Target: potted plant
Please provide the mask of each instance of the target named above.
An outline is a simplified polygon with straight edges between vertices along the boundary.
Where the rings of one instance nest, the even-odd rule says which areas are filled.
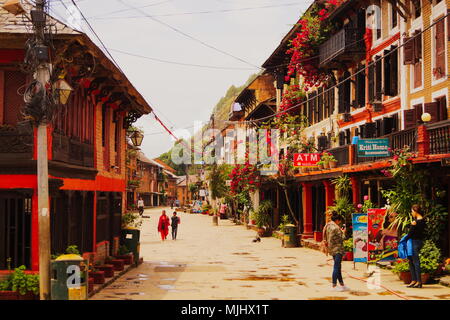
[[[22,265],[14,270],[8,277],[8,278],[0,283],[0,300],[34,300],[38,299],[39,289],[39,275],[29,274],[25,274],[26,267]]]
[[[395,263],[393,268],[392,271],[397,274],[398,274],[400,280],[402,280],[405,284],[409,284],[412,280],[410,271],[409,266],[409,261],[406,259],[398,259]]]
[[[122,215],[122,228],[125,229],[133,229],[140,228],[140,227],[142,224],[142,219],[141,219],[139,214],[135,212],[131,212],[131,211]]]
[[[98,268],[94,265],[90,264],[89,273],[89,274],[88,278],[92,278],[93,280],[93,284],[104,284],[105,282],[105,272],[97,269]]]
[[[126,265],[131,265],[133,262],[133,253],[124,245],[122,245],[119,247],[118,254],[115,258],[120,259],[124,260]]]
[[[427,283],[432,277],[438,269],[439,265],[441,261],[441,253],[439,249],[436,245],[432,240],[426,240],[419,254],[421,270],[422,283]]]
[[[345,254],[344,253],[343,260],[346,261],[353,261],[353,238],[349,238],[343,242]]]
[[[252,216],[258,229],[258,235],[261,237],[268,236],[272,235],[271,234],[270,226],[271,218],[269,213],[272,208],[272,202],[269,200],[263,200],[260,204],[257,210],[254,210]]]
[[[319,170],[323,170],[324,168],[324,162],[325,161],[321,160],[317,162],[317,165]]]

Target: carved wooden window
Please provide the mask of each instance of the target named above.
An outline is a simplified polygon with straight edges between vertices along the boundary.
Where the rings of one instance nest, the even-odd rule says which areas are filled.
[[[19,91],[23,93],[25,88],[26,80],[26,75],[19,71],[14,71],[6,70],[4,71],[0,71],[0,89],[2,92],[0,95],[0,123],[11,125],[15,125],[19,121],[22,119],[21,110],[24,105],[23,98],[19,93]]]

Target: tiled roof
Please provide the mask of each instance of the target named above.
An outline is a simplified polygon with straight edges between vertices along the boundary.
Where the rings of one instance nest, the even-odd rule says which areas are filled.
[[[28,16],[29,18],[29,12],[32,6],[28,1],[23,1],[23,6],[27,13],[23,15],[16,15],[11,14],[2,8],[3,4],[7,2],[7,0],[0,0],[0,33],[16,33],[23,34],[31,32],[32,28],[31,22],[25,17]],[[57,34],[81,34],[81,32],[75,30],[56,19],[48,15],[48,19],[49,24],[53,25],[55,30]]]

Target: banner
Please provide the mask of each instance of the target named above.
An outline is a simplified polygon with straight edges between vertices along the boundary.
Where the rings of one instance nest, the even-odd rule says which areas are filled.
[[[319,162],[321,158],[321,154],[319,153],[296,153],[298,154],[294,154],[294,166],[297,167],[309,167],[316,166],[318,161]]]
[[[353,237],[353,254],[354,262],[367,262],[368,252],[368,234],[367,213],[355,213],[352,215]]]
[[[368,209],[368,226],[369,248],[369,260],[372,261],[377,259],[384,260],[393,260],[397,255],[398,240],[397,235],[397,229],[389,229],[389,225],[393,222],[396,214],[387,214],[387,209]]]
[[[380,139],[359,139],[357,146],[357,153],[358,157],[386,157],[390,156],[389,147],[389,139],[385,138]]]

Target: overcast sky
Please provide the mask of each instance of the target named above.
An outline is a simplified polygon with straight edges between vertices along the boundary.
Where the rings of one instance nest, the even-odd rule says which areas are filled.
[[[165,63],[128,55],[115,51],[110,51],[135,87],[139,90],[161,119],[172,130],[193,126],[195,121],[208,121],[214,106],[232,84],[238,86],[245,82],[249,75],[260,70],[253,66],[260,66],[274,50],[299,17],[312,1],[308,0],[76,0],[79,6],[99,36],[108,48],[146,57],[180,63],[225,67],[233,70],[212,69]],[[142,149],[148,157],[156,157],[173,146],[173,141],[151,114],[138,120],[137,125],[146,131]],[[52,12],[68,22],[71,17],[60,1],[52,0]],[[140,12],[129,8],[121,2],[138,8],[162,22],[158,23]],[[85,24],[81,28],[98,44]],[[205,11],[221,11],[220,12],[197,14],[178,14]],[[198,40],[198,42],[169,28],[174,28]],[[208,46],[214,47],[235,57],[231,57],[212,49]],[[68,6],[71,0],[63,0]]]

